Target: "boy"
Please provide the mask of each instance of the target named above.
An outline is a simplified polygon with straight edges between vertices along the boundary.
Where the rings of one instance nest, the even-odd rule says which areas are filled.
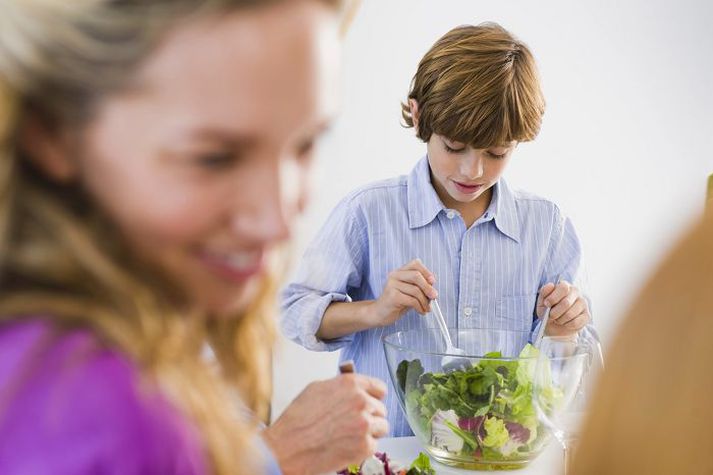
[[[338,205],[304,256],[296,278],[282,293],[283,329],[289,338],[312,350],[343,350],[341,360],[353,359],[359,372],[389,380],[380,337],[395,331],[434,327],[418,315],[430,312],[430,300],[438,298],[450,328],[493,328],[535,333],[546,306],[551,308],[546,335],[569,335],[580,331],[590,320],[588,304],[572,284],[579,268],[580,246],[572,224],[553,203],[533,195],[512,190],[501,177],[518,143],[536,138],[545,108],[535,63],[528,48],[496,23],[457,27],[438,40],[420,62],[406,105],[402,104],[403,119],[427,145],[427,156],[420,160],[409,175],[371,184],[350,194]],[[391,389],[386,401],[392,436],[412,434]]]

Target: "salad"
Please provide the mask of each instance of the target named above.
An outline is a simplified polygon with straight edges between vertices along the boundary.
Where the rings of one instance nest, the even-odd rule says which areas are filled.
[[[423,453],[419,453],[418,457],[414,460],[409,468],[402,468],[390,460],[386,453],[377,452],[376,454],[366,460],[360,465],[353,465],[337,473],[340,475],[436,475],[435,470],[431,467],[429,458]]]
[[[547,434],[542,431],[531,399],[533,378],[538,350],[529,344],[521,351],[519,360],[497,360],[488,358],[502,358],[501,352],[489,352],[477,363],[455,371],[444,373],[425,372],[420,360],[401,361],[397,369],[398,385],[405,395],[405,403],[409,420],[414,430],[425,434],[432,448],[478,461],[516,461],[540,449]],[[558,396],[554,388],[550,395],[554,402]]]

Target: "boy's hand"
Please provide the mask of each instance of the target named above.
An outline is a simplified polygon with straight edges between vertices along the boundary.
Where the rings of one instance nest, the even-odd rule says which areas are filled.
[[[374,319],[373,326],[387,326],[398,320],[407,310],[412,308],[421,314],[429,313],[431,300],[437,297],[437,292],[433,286],[435,282],[435,277],[423,264],[419,259],[415,259],[404,266],[391,272],[380,297],[374,301],[371,313]]]
[[[579,290],[567,281],[562,281],[556,285],[552,283],[547,283],[540,289],[536,307],[536,313],[539,318],[543,318],[547,306],[551,308],[548,324],[544,333],[549,336],[568,336],[576,333],[583,328],[591,319],[587,302],[580,294]]]

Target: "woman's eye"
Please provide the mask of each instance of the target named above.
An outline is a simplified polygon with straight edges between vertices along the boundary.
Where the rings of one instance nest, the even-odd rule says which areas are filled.
[[[309,158],[314,150],[315,146],[315,139],[309,139],[304,142],[298,147],[297,154],[298,158]]]
[[[215,152],[199,154],[196,159],[197,164],[202,167],[212,169],[216,169],[225,168],[233,164],[237,159],[236,155],[232,152],[226,152]]]

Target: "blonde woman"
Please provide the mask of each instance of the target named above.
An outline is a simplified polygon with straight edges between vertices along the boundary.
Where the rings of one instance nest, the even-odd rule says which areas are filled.
[[[608,365],[595,395],[589,417],[584,429],[579,449],[575,454],[573,473],[577,475],[621,475],[628,474],[665,475],[697,475],[713,473],[713,406],[710,401],[713,390],[713,346],[710,339],[713,331],[713,214],[688,233],[659,268],[639,296],[622,324],[608,357]]]
[[[310,385],[277,422],[257,435],[257,419],[265,419],[270,393],[269,357],[273,341],[271,264],[277,246],[288,237],[292,221],[302,208],[313,145],[334,114],[335,63],[338,59],[338,4],[327,0],[262,1],[230,0],[21,0],[0,2],[0,474],[141,473],[194,474],[324,473],[361,460],[374,450],[375,439],[386,432],[382,382],[354,374]],[[206,363],[205,348],[211,348],[219,365]]]
[[[283,325],[288,336],[308,348],[319,351],[342,349],[341,359],[354,359],[360,372],[384,379],[389,379],[380,337],[391,332],[429,327],[420,314],[428,313],[431,299],[438,298],[449,327],[458,329],[491,328],[513,330],[510,346],[524,345],[529,333],[537,331],[546,306],[552,307],[547,335],[569,335],[584,329],[590,319],[588,303],[574,284],[580,265],[580,243],[571,221],[550,201],[509,187],[503,177],[519,143],[536,139],[545,107],[534,57],[526,45],[496,23],[456,27],[439,39],[421,59],[406,102],[402,107],[404,121],[426,145],[426,156],[417,161],[410,174],[364,186],[349,195],[338,205],[306,253],[296,279],[283,294]],[[389,392],[387,403],[392,436],[404,436],[412,433],[397,403],[394,390]]]

